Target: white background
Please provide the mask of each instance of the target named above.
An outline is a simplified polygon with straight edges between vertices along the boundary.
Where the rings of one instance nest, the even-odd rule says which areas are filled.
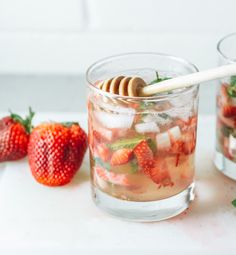
[[[30,105],[37,111],[86,111],[86,93],[85,70],[92,63],[100,58],[119,53],[134,51],[153,51],[176,55],[187,59],[194,63],[201,70],[215,66],[219,63],[216,48],[217,41],[223,36],[236,30],[236,21],[235,16],[236,0],[100,0],[0,0],[0,110],[5,112],[8,108],[23,111]],[[201,88],[200,113],[214,114],[215,105],[215,82]]]
[[[236,23],[235,16],[236,0],[111,0],[0,0],[0,73],[47,73],[74,74],[83,73],[88,65],[99,58],[112,54],[130,51],[150,51],[163,52],[180,56],[188,59],[195,63],[200,69],[210,67],[217,64],[216,42],[226,34],[236,31]]]

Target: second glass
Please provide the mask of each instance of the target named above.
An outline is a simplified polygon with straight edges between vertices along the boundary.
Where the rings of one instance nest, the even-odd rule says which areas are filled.
[[[144,79],[148,84],[172,77],[198,71],[196,67],[190,63],[182,59],[161,54],[141,53],[137,54],[127,54],[104,59],[91,66],[86,74],[89,85],[88,110],[89,118],[89,142],[93,199],[98,206],[111,214],[126,219],[138,221],[156,221],[175,216],[187,208],[194,197],[194,171],[195,167],[194,158],[196,142],[197,115],[198,105],[198,86],[196,86],[151,97],[142,98],[115,95],[103,91],[98,88],[99,82],[117,76],[138,76]]]
[[[232,179],[236,180],[236,74],[235,76],[224,78],[226,79],[219,80],[219,87],[217,95],[217,115],[216,136],[216,140],[215,163],[216,167],[224,174]],[[227,36],[220,40],[217,46],[218,54],[219,52],[220,65],[236,63],[236,33]]]

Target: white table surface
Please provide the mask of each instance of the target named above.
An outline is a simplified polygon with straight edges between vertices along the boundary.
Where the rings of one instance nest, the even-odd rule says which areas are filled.
[[[36,183],[32,177],[28,166],[25,160],[12,163],[0,163],[0,254],[48,254],[52,255],[85,254],[202,254],[236,254],[236,209],[231,205],[231,201],[236,197],[236,183],[217,172],[212,162],[214,147],[214,116],[200,116],[199,122],[196,167],[196,199],[187,211],[178,216],[166,221],[154,223],[137,223],[123,221],[112,217],[99,210],[93,203],[91,199],[89,179],[89,164],[87,155],[80,171],[69,185],[57,188],[50,188]],[[38,115],[37,122],[41,119],[69,120],[74,119],[79,120],[82,126],[86,127],[86,114],[57,114],[45,113]]]

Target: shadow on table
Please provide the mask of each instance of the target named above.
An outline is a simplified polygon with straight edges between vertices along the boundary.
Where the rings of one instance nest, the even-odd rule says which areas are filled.
[[[236,198],[236,182],[225,176],[214,167],[216,166],[212,166],[211,170],[201,177],[197,177],[196,182],[196,196],[194,201],[186,211],[177,216],[169,221],[175,221],[179,219],[191,219],[202,218],[206,216],[213,215],[216,211],[227,212],[233,209],[233,207],[231,203],[234,198]]]
[[[89,182],[90,178],[90,166],[88,158],[88,156],[86,155],[83,163],[81,167],[77,173],[76,174],[71,183],[69,184],[71,187],[78,186],[85,182]]]

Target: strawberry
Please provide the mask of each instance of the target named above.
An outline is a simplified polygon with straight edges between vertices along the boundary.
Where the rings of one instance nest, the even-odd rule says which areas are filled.
[[[235,118],[236,116],[236,106],[228,105],[224,105],[222,108],[223,116],[227,118]]]
[[[111,166],[122,165],[120,164],[125,164],[131,159],[133,154],[133,150],[131,149],[125,148],[121,148],[123,149],[120,149],[114,152],[111,158],[111,162],[110,160]]]
[[[218,112],[218,117],[222,124],[231,128],[236,128],[236,119],[231,118],[227,118],[223,116],[222,110]]]
[[[87,135],[79,125],[78,123],[46,123],[38,126],[39,127],[34,128],[31,134],[28,149],[28,154],[29,162],[32,174],[39,183],[50,186],[57,186],[64,185],[70,182],[73,177],[80,167],[87,148]]]
[[[187,155],[193,153],[195,149],[196,145],[196,137],[195,132],[188,132],[183,135],[184,144],[183,145],[183,151],[185,155]]]
[[[126,187],[131,185],[127,174],[118,174],[111,172],[107,171],[106,169],[99,166],[95,166],[97,167],[94,167],[95,176],[98,177],[99,177],[105,181],[109,182],[116,185],[126,186]]]
[[[217,98],[217,104],[220,108],[221,107],[224,105],[228,104],[230,100],[229,97],[227,90],[228,91],[229,84],[225,83],[224,82],[221,86],[220,91],[220,93]]]
[[[29,116],[25,119],[22,119],[19,115],[11,113],[11,115],[4,118],[0,120],[0,162],[6,161],[17,160],[23,158],[27,155],[27,149],[29,138],[29,134],[31,130],[31,124],[34,114],[30,108]]]
[[[152,181],[159,185],[159,187],[166,186],[173,186],[173,181],[172,183],[171,178],[169,174],[165,160],[164,160],[160,158],[156,158],[154,162],[154,166],[151,168],[148,169],[150,170],[146,173],[152,180]]]
[[[153,153],[146,140],[142,140],[134,149],[134,154],[137,159],[138,163],[138,164],[142,169],[144,173],[150,171],[148,170],[154,166],[154,159],[153,161],[154,156]]]
[[[156,166],[156,167],[150,169],[149,171],[149,175],[153,182],[154,182],[159,185],[160,185],[160,187],[164,186],[164,187],[168,186],[172,186],[174,185],[172,181],[171,180],[168,170],[160,168],[161,167]]]
[[[96,151],[99,157],[105,162],[109,161],[110,157],[111,157],[111,153],[109,149],[106,145],[107,144],[101,143],[103,144],[98,144],[96,147]]]
[[[166,168],[164,161],[154,159],[153,153],[148,144],[146,140],[142,140],[134,149],[134,154],[136,157],[139,165],[142,169],[143,173],[147,176],[152,179],[152,181],[161,186],[164,186],[173,185],[170,178],[169,173]]]

